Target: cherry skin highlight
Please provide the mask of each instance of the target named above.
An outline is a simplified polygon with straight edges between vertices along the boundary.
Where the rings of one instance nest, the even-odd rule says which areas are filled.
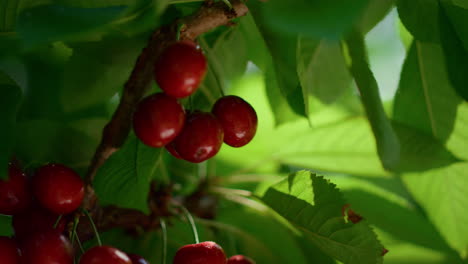
[[[152,147],[162,147],[170,142],[179,134],[183,127],[185,119],[185,114],[183,106],[176,99],[166,95],[163,93],[156,93],[142,100],[138,105],[133,117],[133,126],[135,133],[140,140],[145,144]]]
[[[192,244],[186,245],[178,249],[174,258],[173,264],[226,264],[227,262],[226,256],[223,249],[219,245],[214,242],[207,241],[200,243],[196,244]]]
[[[236,255],[231,257],[230,257],[227,262],[227,264],[256,264],[253,260],[243,255]]]
[[[181,98],[186,97],[194,93],[205,76],[207,69],[207,63],[204,55],[194,42],[188,41],[182,41],[180,42],[176,42],[165,49],[155,63],[155,79],[160,88],[168,95],[177,98]]]
[[[16,238],[22,241],[24,239],[25,239],[33,233],[38,232],[50,231],[54,230],[54,226],[59,216],[37,205],[35,205],[24,212],[20,214],[14,215],[12,219],[12,223],[15,233]],[[66,224],[65,216],[61,218],[55,229],[57,232],[61,233],[65,230]]]
[[[10,163],[8,169],[8,179],[4,180],[0,180],[0,214],[13,215],[21,212],[25,210],[29,206],[31,199],[31,194],[26,176],[22,170],[16,165]]]
[[[197,163],[207,160],[217,154],[221,147],[224,133],[221,124],[212,113],[194,112],[188,116],[183,129],[179,135],[173,142],[175,151],[185,160],[190,162]]]
[[[20,264],[20,257],[18,248],[16,242],[12,239],[8,237],[2,236],[0,236],[0,259],[2,264]]]
[[[249,103],[237,96],[225,96],[217,100],[217,101],[213,107],[212,112],[222,124],[224,131],[224,142],[233,147],[242,147],[251,141],[255,135],[257,128],[258,119],[255,111]]]
[[[76,210],[80,205],[83,199],[84,193],[84,183],[78,174],[70,168],[60,164],[47,164],[38,169],[34,178],[34,192],[41,205],[47,209],[57,214],[67,214]]]
[[[57,264],[73,264],[73,250],[70,243],[66,237],[55,231],[47,231],[45,232],[38,232],[33,234],[25,240],[21,247],[23,263],[40,264],[48,264],[52,263]]]
[[[149,264],[149,262],[142,257],[138,255],[134,254],[128,254],[128,255],[132,262],[132,264]]]
[[[115,248],[108,246],[97,246],[90,249],[83,254],[80,260],[79,264],[132,264],[132,262],[128,256],[128,255],[121,251]]]

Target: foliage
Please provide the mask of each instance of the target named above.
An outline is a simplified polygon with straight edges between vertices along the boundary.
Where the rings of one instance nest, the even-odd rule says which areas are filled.
[[[216,192],[220,199],[215,220],[196,219],[203,240],[217,240],[229,254],[245,253],[261,263],[332,263],[359,264],[384,263],[407,264],[417,263],[444,264],[467,263],[468,259],[468,197],[468,11],[468,5],[462,0],[416,0],[264,1],[249,0],[249,15],[235,20],[235,26],[217,28],[198,39],[207,56],[210,68],[204,82],[192,100],[184,100],[185,106],[208,110],[221,93],[239,95],[256,109],[259,119],[258,133],[250,145],[237,149],[224,145],[216,157],[202,164],[192,164],[175,159],[164,150],[147,148],[131,133],[122,148],[112,155],[98,171],[94,185],[102,205],[114,205],[149,212],[147,200],[153,180],[158,187],[171,184],[175,196],[187,196],[206,180],[217,186],[207,191]],[[122,88],[151,32],[159,26],[191,12],[200,6],[199,2],[173,0],[101,1],[63,0],[57,1],[8,0],[0,2],[0,116],[3,123],[0,133],[0,178],[6,177],[6,163],[14,155],[30,170],[46,162],[63,162],[84,175],[101,137],[104,125],[111,117],[121,97]],[[397,40],[386,46],[408,44],[400,75],[391,77],[399,81],[397,92],[388,100],[382,100],[384,91],[377,70],[379,55],[366,37],[378,31],[385,23],[391,27],[383,33],[397,36]],[[155,263],[160,262],[160,232],[156,230],[135,239],[118,228],[103,235],[103,240],[129,251],[136,251]],[[171,218],[168,253],[171,258],[180,245],[192,243],[188,224],[177,218]],[[349,222],[340,210],[347,203],[365,219],[358,223]],[[10,217],[0,216],[0,233],[11,235]],[[253,195],[246,198],[239,195],[239,189],[251,191]],[[382,258],[382,248],[390,252]]]

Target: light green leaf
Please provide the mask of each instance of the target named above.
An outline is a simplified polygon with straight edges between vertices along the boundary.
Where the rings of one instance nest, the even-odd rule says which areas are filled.
[[[466,194],[468,191],[468,179],[467,175],[468,167],[468,163],[463,163],[457,163],[446,167],[430,170],[425,172],[405,174],[402,177],[403,181],[419,204],[423,207],[428,216],[441,233],[445,238],[450,246],[459,252],[462,258],[468,257],[468,226],[464,224],[468,221],[468,214],[465,209],[468,208],[468,197]]]
[[[4,179],[7,177],[8,163],[10,161],[16,135],[16,117],[18,108],[22,98],[22,92],[19,86],[7,75],[0,70],[0,118],[3,124],[0,130],[0,179]]]
[[[405,0],[397,0],[398,12],[401,20],[405,26],[411,33],[415,38],[422,41],[431,42],[439,42],[438,12],[439,8],[438,0],[413,0],[409,1]]]
[[[459,158],[468,159],[468,143],[466,139],[468,136],[468,103],[462,101],[451,86],[446,70],[444,57],[440,45],[427,43],[415,40],[404,63],[398,91],[395,97],[394,108],[394,119],[409,126],[413,127],[426,133],[432,136],[445,144],[446,148]]]
[[[291,175],[286,179],[268,189],[262,200],[268,205],[298,228],[308,239],[318,247],[329,255],[339,260],[345,264],[371,264],[382,263],[382,259],[381,254],[383,247],[372,230],[365,221],[354,224],[350,222],[346,223],[341,213],[341,209],[346,203],[341,194],[335,186],[328,181],[309,172],[303,171]]]
[[[367,53],[362,35],[357,32],[353,32],[346,41],[352,61],[350,69],[360,92],[362,102],[373,131],[377,146],[378,153],[384,169],[391,170],[396,169],[400,161],[400,144],[398,139],[384,110],[382,102],[380,98],[378,86],[374,76],[369,67]]]
[[[161,161],[161,154],[164,148],[152,148],[147,146],[142,143],[132,134],[122,148],[112,155],[98,171],[95,180],[93,184],[100,201],[103,205],[115,205],[121,207],[135,209],[139,210],[145,213],[149,212],[147,201],[150,188],[150,183],[156,172]]]

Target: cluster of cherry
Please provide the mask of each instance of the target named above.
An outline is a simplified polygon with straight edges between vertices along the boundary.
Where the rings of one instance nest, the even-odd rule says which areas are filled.
[[[174,157],[191,162],[198,163],[206,160],[217,154],[223,142],[233,147],[242,147],[251,141],[256,132],[258,122],[256,112],[250,104],[238,96],[224,96],[217,100],[213,107],[211,112],[190,111],[186,114],[178,99],[192,95],[196,90],[205,76],[207,68],[206,58],[200,49],[194,42],[186,41],[179,41],[166,48],[155,63],[155,80],[164,93],[156,93],[145,98],[139,103],[133,117],[133,126],[136,136],[145,144],[152,147],[165,147]]]
[[[256,264],[253,260],[243,255],[235,255],[227,259],[224,251],[221,246],[212,241],[200,242],[202,243],[192,244],[186,245],[180,248],[175,255],[173,264],[196,264],[200,263],[207,264]]]
[[[30,183],[28,177],[17,164],[10,164],[8,170],[8,179],[0,181],[0,214],[12,215],[12,223],[15,235],[12,237],[0,236],[0,264],[72,264],[74,257],[72,243],[64,234],[68,220],[72,213],[80,207],[84,194],[84,183],[78,174],[70,168],[60,164],[47,164],[37,169]],[[106,263],[129,264],[136,263],[143,264],[148,263],[139,256],[125,253],[115,248],[107,246],[96,246],[85,252],[81,257],[79,264],[102,264]]]

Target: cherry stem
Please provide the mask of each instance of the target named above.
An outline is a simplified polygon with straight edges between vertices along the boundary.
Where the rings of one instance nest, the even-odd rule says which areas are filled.
[[[53,226],[54,229],[56,229],[58,225],[62,218],[62,215],[59,215],[56,220]]]
[[[87,210],[83,209],[84,214],[87,216],[90,222],[94,232],[99,246],[102,246],[102,242],[96,226],[91,216]]]
[[[76,231],[77,227],[79,223],[79,217],[75,217],[73,224],[72,232],[71,237],[71,241],[72,247],[74,244],[75,238],[76,240],[81,252],[84,253],[84,248],[82,246],[81,241],[80,241]]]
[[[177,25],[176,40],[179,41],[180,41],[181,31],[184,26],[184,24],[179,24]]]
[[[162,234],[162,264],[166,264],[167,254],[167,229],[165,221],[161,218],[160,219],[160,223]]]
[[[179,206],[183,212],[187,220],[189,221],[196,244],[200,243],[198,234],[195,222],[193,217],[187,209],[187,208],[182,205],[179,205]]]
[[[222,0],[229,8],[231,11],[233,9],[232,4],[228,1],[230,0]]]

